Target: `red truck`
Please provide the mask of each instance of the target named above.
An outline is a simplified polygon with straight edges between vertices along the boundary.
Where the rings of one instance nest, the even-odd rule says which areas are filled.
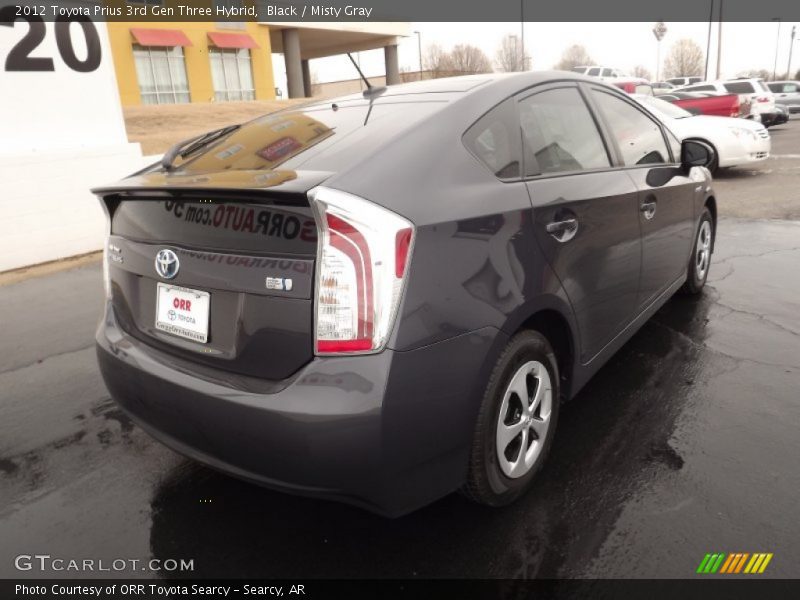
[[[713,95],[707,95],[699,93],[679,92],[673,92],[657,96],[661,99],[666,100],[694,114],[699,114],[732,117],[747,117],[750,112],[750,101],[741,102],[739,94]]]

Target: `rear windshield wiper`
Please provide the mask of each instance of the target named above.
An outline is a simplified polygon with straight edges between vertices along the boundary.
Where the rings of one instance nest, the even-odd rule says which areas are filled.
[[[161,161],[162,167],[166,170],[172,170],[174,167],[173,163],[178,156],[184,158],[206,145],[222,137],[239,129],[243,125],[238,124],[224,127],[178,143],[171,147],[164,155]]]

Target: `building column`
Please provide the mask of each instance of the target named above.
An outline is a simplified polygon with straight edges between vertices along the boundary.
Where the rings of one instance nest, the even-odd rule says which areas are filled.
[[[287,82],[287,94],[289,98],[301,98],[305,97],[305,90],[300,46],[299,33],[297,29],[282,29],[282,36]]]
[[[397,43],[393,45],[388,45],[384,47],[385,62],[386,84],[389,85],[393,85],[401,83],[398,56],[398,48]]]
[[[305,92],[306,97],[312,97],[313,93],[312,86],[310,69],[309,60],[305,58],[302,62],[302,71],[303,81]]]

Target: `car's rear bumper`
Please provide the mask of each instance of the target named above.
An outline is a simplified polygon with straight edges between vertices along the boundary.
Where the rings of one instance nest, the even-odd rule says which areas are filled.
[[[470,441],[485,360],[501,335],[495,329],[483,330],[408,352],[385,351],[378,354],[313,360],[289,379],[278,383],[253,380],[198,366],[154,349],[123,333],[109,309],[97,332],[97,354],[101,371],[111,395],[144,430],[176,451],[235,476],[286,492],[342,500],[391,517],[404,514],[457,489],[465,479]]]

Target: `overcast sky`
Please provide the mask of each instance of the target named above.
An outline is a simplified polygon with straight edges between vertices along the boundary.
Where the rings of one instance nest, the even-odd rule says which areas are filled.
[[[575,43],[582,44],[596,63],[630,71],[639,63],[656,75],[657,43],[652,32],[653,23],[539,23],[525,23],[525,47],[532,60],[532,68],[536,70],[550,69],[559,60],[564,49]],[[734,76],[744,70],[764,68],[771,72],[775,63],[778,22],[757,23],[723,23],[722,76]],[[411,23],[411,30],[421,32],[424,56],[426,45],[437,43],[447,50],[460,43],[476,44],[493,60],[501,40],[505,34],[520,34],[520,23]],[[694,39],[705,51],[709,23],[666,22],[667,32],[662,42],[661,63],[674,42],[684,37]],[[346,55],[311,60],[311,68],[320,82],[350,79],[357,76]],[[402,39],[399,48],[400,67],[412,70],[419,69],[417,35]],[[384,75],[383,50],[360,52],[361,66],[367,76]],[[778,73],[785,72],[789,55],[791,28],[796,23],[781,23],[778,50]],[[276,85],[286,92],[285,71],[282,55],[274,54]],[[710,73],[714,75],[716,67],[717,23],[712,26]],[[792,63],[792,73],[800,67],[800,31],[799,27]]]

